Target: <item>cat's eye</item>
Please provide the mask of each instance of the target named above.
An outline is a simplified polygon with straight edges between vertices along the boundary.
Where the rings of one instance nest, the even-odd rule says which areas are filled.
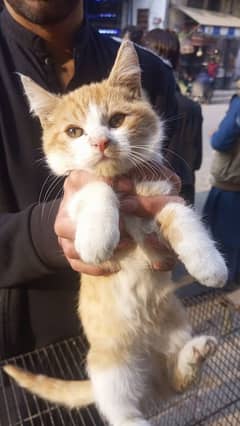
[[[79,127],[75,126],[69,126],[65,131],[65,132],[69,137],[73,138],[77,138],[83,135],[83,129]]]
[[[109,126],[112,128],[116,128],[120,127],[123,123],[125,119],[126,115],[126,114],[121,113],[117,113],[113,115],[112,116],[109,120]]]

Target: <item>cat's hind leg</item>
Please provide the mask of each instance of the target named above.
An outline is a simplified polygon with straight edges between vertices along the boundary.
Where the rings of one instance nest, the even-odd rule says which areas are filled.
[[[164,355],[165,362],[167,369],[167,373],[170,385],[175,391],[183,391],[193,383],[195,382],[199,375],[201,367],[205,359],[212,355],[215,351],[217,347],[217,341],[214,336],[202,335],[193,337],[192,332],[192,328],[189,322],[184,308],[179,300],[173,295],[169,297],[168,302],[165,306],[165,316],[162,320],[168,327],[165,326],[163,334],[159,336],[159,339],[155,339],[154,348],[159,354],[159,362],[162,362],[162,355]]]
[[[144,375],[139,367],[135,365],[135,367],[131,361],[131,365],[127,363],[116,364],[102,369],[92,367],[90,364],[88,369],[91,378],[96,404],[99,410],[112,426],[150,426],[150,423],[144,419],[143,415],[139,407],[141,399],[143,395],[145,387],[144,380]]]
[[[213,355],[216,350],[217,346],[217,341],[214,336],[203,335],[192,337],[181,349],[174,358],[172,362],[170,360],[171,378],[171,383],[173,387],[176,391],[183,391],[196,381],[199,376],[200,370],[203,363],[209,356]]]

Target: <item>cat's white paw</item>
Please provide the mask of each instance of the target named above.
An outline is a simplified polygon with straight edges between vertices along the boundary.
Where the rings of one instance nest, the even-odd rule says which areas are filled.
[[[191,253],[191,260],[189,257],[189,262],[184,262],[190,274],[200,283],[208,287],[219,288],[223,287],[226,283],[228,276],[228,271],[224,260],[220,253],[214,248],[214,250],[211,250],[207,253],[200,253],[194,254],[194,252]]]
[[[195,382],[198,377],[199,371],[203,363],[206,359],[214,354],[217,348],[218,343],[216,337],[205,335],[200,336],[196,336],[186,343],[179,353],[178,358],[177,364],[178,372],[178,378],[180,374],[181,379],[178,385],[179,386],[178,390],[182,390],[186,389],[189,385]]]
[[[80,257],[85,263],[94,264],[102,263],[110,259],[120,240],[119,223],[119,202],[117,197],[110,186],[103,182],[94,182],[86,185],[78,192],[77,192],[69,202],[68,210],[70,217],[76,224],[75,248]]]
[[[97,219],[93,222],[89,220],[80,220],[77,226],[75,241],[75,248],[78,253],[80,257],[85,263],[94,264],[98,264],[106,261],[110,259],[119,242],[120,238],[120,234],[118,226],[116,226],[116,223],[112,223],[109,219],[105,224],[104,227]]]

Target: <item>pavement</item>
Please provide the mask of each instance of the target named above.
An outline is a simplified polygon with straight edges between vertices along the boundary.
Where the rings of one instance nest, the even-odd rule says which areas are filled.
[[[211,104],[228,104],[232,96],[236,93],[236,89],[229,89],[227,90],[214,90],[212,99],[211,100]]]

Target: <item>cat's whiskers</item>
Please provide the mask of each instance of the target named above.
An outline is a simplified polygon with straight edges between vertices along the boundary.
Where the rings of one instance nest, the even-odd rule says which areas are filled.
[[[184,118],[185,114],[183,113],[178,113],[171,117],[165,118],[163,114],[160,117],[160,119],[162,123],[164,129],[164,133],[167,134],[170,129],[171,131],[171,123],[179,120]]]
[[[54,203],[58,201],[59,197],[60,198],[62,198],[63,192],[63,188],[64,187],[60,188],[55,197],[52,201],[51,205],[47,218],[47,222],[49,221],[52,211],[53,211]],[[60,196],[61,194],[61,197]]]
[[[53,174],[49,173],[43,183],[39,194],[38,200],[38,204],[42,203],[41,202],[41,198],[43,195],[43,193],[49,179],[52,175]]]
[[[163,148],[163,151],[168,152],[182,161],[189,169],[190,171],[191,169],[191,168],[187,162],[182,156],[178,154],[174,151],[168,148]]]
[[[49,186],[46,192],[44,197],[43,202],[47,202],[52,193],[56,188],[58,184],[62,178],[63,177],[55,176],[54,179]]]
[[[119,159],[116,160],[121,161],[121,154],[124,154],[127,158],[134,166],[139,172],[140,173],[142,173],[144,170],[142,166],[140,165],[138,161],[132,158],[130,158],[131,152],[127,149],[123,147],[119,147],[119,148],[115,150],[115,153],[119,154]]]
[[[142,172],[143,170],[142,177],[145,178],[146,176],[146,172],[150,172],[151,176],[148,176],[148,180],[152,181],[153,179],[158,177],[158,172],[153,166],[149,164],[144,160],[142,159],[138,156],[134,154],[130,154],[133,156],[134,156],[135,160],[140,166],[141,163],[142,167]]]
[[[59,183],[63,178],[62,176],[55,176],[54,179],[49,186],[47,190],[41,203],[42,204],[41,219],[43,220],[45,209],[45,204],[49,199],[54,190],[56,189]],[[61,191],[62,191],[62,186],[56,195],[58,196]],[[51,175],[47,176],[50,177]],[[53,198],[55,199],[58,197]]]
[[[154,168],[158,171],[162,170],[161,171],[161,172],[166,180],[169,182],[169,179],[165,172],[164,174],[164,169],[161,168],[161,166],[163,162],[167,164],[168,168],[170,168],[172,171],[173,169],[170,163],[166,158],[162,158],[162,154],[158,153],[153,149],[149,147],[143,147],[140,145],[132,145],[133,148],[147,150],[145,151],[153,152],[155,156],[155,157],[159,157],[159,161],[160,159],[159,163],[158,160],[154,158],[149,161],[151,161],[151,165],[154,163],[156,167]],[[178,157],[184,162],[185,162],[188,167],[190,168],[190,167],[184,159],[180,156],[172,151],[172,155],[173,154],[174,154]],[[171,152],[168,148],[164,148],[164,150]],[[146,167],[148,164],[149,163],[146,163]],[[172,182],[171,182],[172,184],[174,183]]]
[[[153,156],[150,161],[154,161],[156,159],[154,157],[159,157],[159,164],[160,166],[162,161],[162,157],[161,153],[157,152],[156,149],[150,147],[146,147],[141,145],[131,145],[131,148],[135,150],[136,149],[141,151],[145,151],[148,152],[153,155]],[[142,154],[143,156],[143,153],[137,152],[138,154]],[[149,161],[149,160],[150,159],[146,160],[144,161]]]
[[[144,177],[145,177],[146,170],[147,171],[151,173],[151,180],[155,180],[153,179],[159,177],[159,171],[161,168],[161,164],[156,161],[152,160],[151,159],[151,163],[148,162],[145,157],[135,151],[128,151],[123,149],[122,148],[120,152],[125,154],[127,153],[128,158],[134,165],[139,171],[143,178]],[[135,146],[131,146],[131,148],[135,147],[139,147],[136,144]],[[148,175],[148,179],[150,179],[149,177]]]
[[[174,184],[169,177],[165,172],[162,166],[163,165],[163,160],[162,155],[152,148],[139,145],[131,145],[132,150],[131,152],[121,147],[116,151],[120,154],[126,154],[129,160],[134,166],[134,168],[138,171],[142,178],[146,177],[146,172],[150,173],[147,177],[148,181],[153,181],[159,178],[159,171],[167,182],[174,186]],[[140,149],[154,154],[155,158],[151,158],[150,160],[146,160],[144,154],[136,151],[132,149]],[[164,162],[168,162],[165,158]],[[171,169],[171,164],[170,167]]]
[[[139,172],[140,174],[144,176],[144,169],[143,164],[142,166],[143,161],[139,161],[139,160],[133,153],[128,150],[127,150],[122,149],[118,151],[121,153],[127,154],[128,159],[134,166]]]
[[[140,153],[133,152],[135,153],[131,153],[131,155],[134,155],[135,159],[140,162],[144,165],[144,169],[148,171],[152,174],[152,178],[156,178],[159,177],[159,171],[161,171],[161,164],[157,163],[159,162],[154,162],[154,160],[151,160],[151,163],[145,160],[147,159],[143,158],[142,157]],[[150,179],[149,175],[148,178],[149,179]]]
[[[174,116],[166,118],[165,119],[162,114],[162,117],[160,117],[162,122],[165,128],[165,124],[168,123],[179,120],[179,119],[184,118],[185,114],[183,113],[177,113],[179,114],[175,114]]]
[[[129,155],[129,157],[128,157],[130,162],[134,165],[135,169],[142,175],[143,174],[144,176],[144,171],[143,167],[134,157]]]
[[[40,158],[39,158],[34,161],[34,163],[38,165],[38,164],[42,165],[43,163],[43,167],[44,165],[47,169],[48,167],[48,166],[46,162],[46,158],[44,157]]]

